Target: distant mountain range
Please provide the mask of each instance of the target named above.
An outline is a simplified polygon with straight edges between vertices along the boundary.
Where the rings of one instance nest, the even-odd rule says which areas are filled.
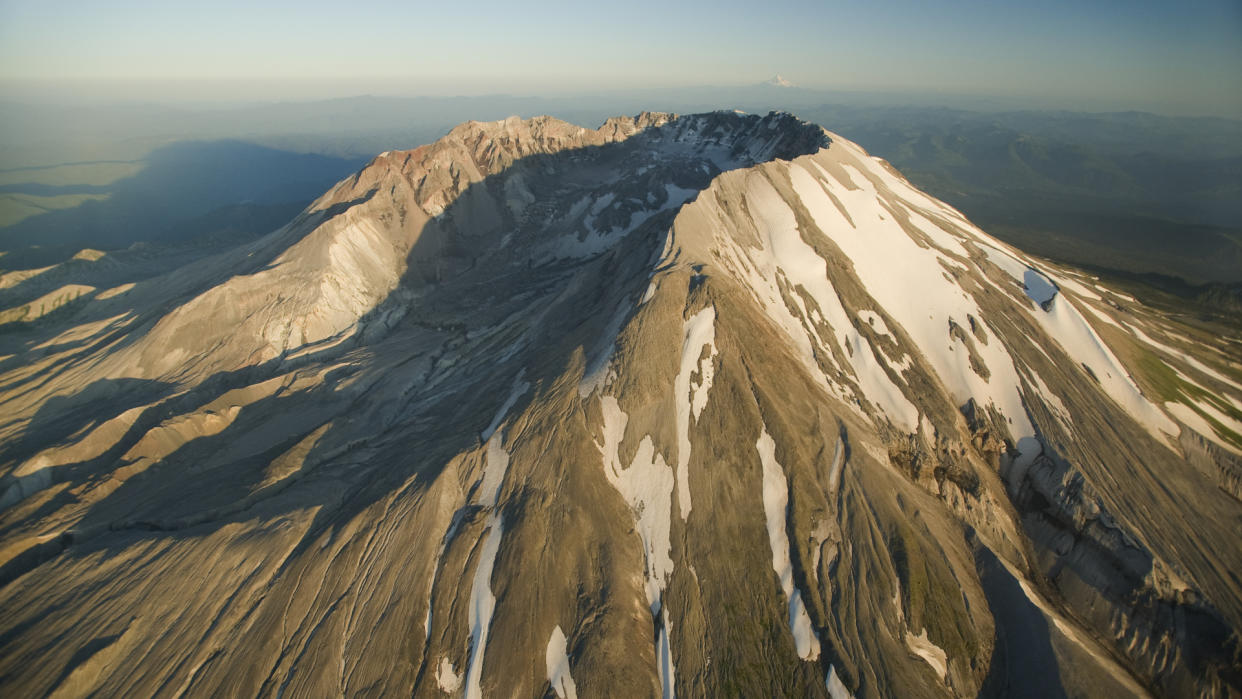
[[[955,206],[993,233],[1036,254],[1114,274],[1164,276],[1142,278],[1176,290],[1188,283],[1242,283],[1242,122],[1217,119],[1160,117],[1152,114],[1011,111],[1015,104],[947,96],[835,92],[764,86],[635,91],[576,97],[356,98],[318,102],[251,105],[227,109],[174,108],[143,105],[77,107],[0,104],[0,226],[9,268],[36,267],[67,258],[83,247],[114,247],[136,241],[177,241],[219,227],[233,235],[260,235],[314,198],[328,183],[351,172],[375,152],[430,143],[463,119],[549,114],[589,125],[654,104],[672,112],[738,108],[755,114],[781,108],[840,132],[901,169],[915,184]],[[976,111],[910,104],[937,100],[972,106]],[[24,243],[44,246],[38,255],[13,253]],[[200,185],[211,190],[196,200],[182,195]],[[266,174],[276,159],[289,163],[280,173]],[[156,164],[170,164],[174,152],[182,163],[180,172]],[[308,153],[329,157],[309,169]],[[189,139],[196,143],[189,151],[176,144]],[[267,150],[243,151],[240,142]],[[1208,293],[1188,287],[1183,296]]]

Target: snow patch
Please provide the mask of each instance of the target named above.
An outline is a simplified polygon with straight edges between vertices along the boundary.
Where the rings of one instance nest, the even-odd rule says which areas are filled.
[[[593,216],[597,216],[615,199],[615,193],[609,192],[597,199],[592,205],[590,210]]]
[[[582,215],[592,203],[592,199],[589,195],[580,199],[572,205],[569,210],[564,216],[565,219],[576,219]]]
[[[923,629],[921,633],[916,636],[907,631],[905,635],[905,642],[909,649],[928,663],[942,680],[947,679],[947,655],[944,650],[937,646],[929,640],[927,630]]]
[[[1097,301],[1103,301],[1102,297],[1084,285],[1072,278],[1072,275],[1063,272],[1057,281],[1059,285],[1071,291],[1079,296]]]
[[[662,689],[662,699],[675,699],[675,666],[673,661],[670,643],[671,624],[668,619],[667,610],[661,610],[661,616],[662,624],[657,641],[657,667]]]
[[[835,666],[831,665],[826,678],[826,688],[831,699],[853,699],[852,695],[841,681],[835,670]]]
[[[1172,402],[1167,402],[1163,405],[1167,411],[1189,428],[1226,450],[1234,454],[1242,455],[1242,450],[1220,438],[1210,423],[1191,408],[1184,404]]]
[[[674,385],[676,414],[679,441],[677,470],[678,502],[683,522],[688,516],[692,505],[689,487],[688,468],[691,451],[689,433],[692,415],[696,422],[706,404],[714,373],[714,359],[717,353],[714,343],[715,307],[705,307],[684,323],[681,365]],[[710,348],[709,357],[700,360],[704,345]],[[700,383],[692,383],[692,375],[697,368]]]
[[[666,196],[666,201],[661,209],[669,209],[679,207],[697,196],[699,190],[682,188],[672,184],[665,184]]]
[[[498,431],[491,436],[486,445],[484,473],[478,489],[477,503],[485,507],[492,507],[496,504],[503,481],[509,462],[509,453],[502,447],[503,433]]]
[[[462,682],[462,678],[456,672],[451,662],[446,657],[441,657],[436,676],[438,686],[445,694],[454,694],[460,689]]]
[[[1035,316],[1049,334],[1066,352],[1071,358],[1089,367],[1101,386],[1116,403],[1157,437],[1161,434],[1177,436],[1179,428],[1158,408],[1146,399],[1120,362],[1070,301],[1063,294],[1051,301],[1047,312]]]
[[[851,396],[847,396],[840,386],[830,383],[818,363],[812,340],[819,346],[824,346],[818,335],[807,327],[803,319],[795,317],[782,298],[782,293],[777,283],[779,268],[771,253],[770,245],[765,249],[744,248],[730,235],[719,240],[722,264],[745,282],[743,286],[766,312],[767,316],[781,329],[797,351],[796,356],[807,372],[808,378],[825,391],[842,399],[861,415],[862,411],[854,403]],[[812,309],[809,317],[814,320],[815,326],[824,323],[818,309]],[[824,359],[835,365],[832,355],[824,354]],[[668,240],[670,244],[674,241],[671,235]]]
[[[839,434],[835,447],[833,461],[829,475],[828,488],[831,493],[836,493],[839,489],[843,472],[844,464],[845,446],[843,440]]]
[[[819,656],[820,642],[802,600],[801,591],[795,588],[786,523],[788,504],[788,483],[782,466],[776,461],[774,442],[764,428],[756,443],[762,467],[762,497],[772,555],[772,565],[788,603],[788,620],[798,654],[804,660],[813,661]]]
[[[649,301],[654,297],[657,287],[656,281],[652,280],[649,284],[640,301],[640,305],[646,304]]]
[[[1125,330],[1124,326],[1107,314],[1099,310],[1089,303],[1082,303],[1081,306],[1091,313],[1094,317],[1102,322],[1112,325],[1120,329]]]
[[[492,573],[503,534],[503,517],[494,511],[487,519],[488,533],[480,551],[480,557],[474,576],[469,609],[469,623],[471,630],[471,650],[466,677],[466,699],[482,699],[481,675],[491,622],[495,607],[496,599],[490,587]]]
[[[611,229],[602,233],[588,225],[588,230],[584,236],[579,238],[577,234],[571,233],[559,237],[551,254],[553,258],[588,258],[597,256],[613,248],[633,228],[621,229]]]
[[[546,666],[549,683],[559,699],[577,699],[576,685],[571,675],[567,653],[567,642],[565,636],[559,625],[554,628],[549,639],[545,655]]]
[[[601,396],[600,406],[603,417],[603,444],[595,443],[603,455],[605,475],[609,482],[623,497],[635,518],[636,529],[642,540],[646,570],[646,595],[652,614],[656,614],[661,608],[661,594],[674,567],[671,557],[671,543],[670,539],[672,494],[674,483],[673,471],[655,449],[650,436],[644,436],[628,469],[621,464],[618,451],[625,434],[628,418],[613,396]]]
[[[674,699],[675,670],[670,645],[671,624],[660,597],[673,571],[670,535],[672,512],[673,470],[655,450],[650,436],[644,436],[629,468],[622,468],[618,451],[625,434],[628,418],[613,396],[600,396],[600,406],[603,417],[603,444],[595,443],[603,455],[605,476],[630,507],[643,546],[645,565],[645,592],[652,615],[660,620],[661,626],[656,643],[657,668],[663,689],[663,697]]]

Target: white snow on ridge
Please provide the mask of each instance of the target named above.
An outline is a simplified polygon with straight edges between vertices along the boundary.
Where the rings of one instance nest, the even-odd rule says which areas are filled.
[[[990,378],[985,380],[970,367],[969,354],[948,335],[950,321],[966,328],[972,315],[993,335],[975,301],[944,273],[939,261],[949,259],[934,250],[922,247],[890,216],[886,216],[873,183],[859,171],[845,164],[841,166],[854,173],[853,189],[834,179],[817,179],[799,164],[790,164],[789,173],[794,190],[820,230],[831,238],[850,260],[868,293],[912,338],[960,405],[973,396],[981,405],[993,404],[1012,421],[1010,428],[1015,441],[1035,435],[1018,392],[1019,380],[1011,357],[999,342],[974,345],[989,370]],[[912,413],[906,425],[911,433],[917,429],[917,411],[911,406]],[[851,214],[847,219],[838,207],[834,198]],[[868,399],[875,400],[871,387],[864,389]]]
[[[1181,403],[1167,402],[1163,405],[1169,413],[1182,422],[1189,428],[1211,441],[1220,447],[1234,454],[1242,455],[1242,451],[1219,436],[1209,422],[1188,406]],[[1203,407],[1203,403],[1196,403],[1199,407]]]
[[[767,316],[781,328],[797,350],[797,356],[807,370],[809,376],[827,391],[833,392],[833,387],[829,385],[816,362],[810,336],[800,320],[793,315],[781,299],[779,290],[775,282],[776,268],[772,259],[759,256],[757,261],[731,237],[723,238],[721,250],[725,265],[746,282],[745,287],[750,291],[757,302],[765,309]],[[822,316],[816,311],[810,315],[822,323]]]
[[[1051,390],[1038,374],[1028,368],[1028,375],[1035,391],[1037,391],[1041,400],[1043,400],[1056,419],[1066,428],[1072,428],[1073,422],[1071,414],[1059,396]]]
[[[960,255],[964,258],[969,258],[969,253],[959,239],[948,233],[918,211],[902,202],[897,203],[903,209],[912,224],[920,231],[929,237],[933,243],[946,251]],[[822,167],[815,163],[818,169],[827,176]]]
[[[493,512],[487,519],[488,533],[482,545],[474,576],[468,616],[471,630],[471,650],[466,677],[466,699],[482,699],[481,675],[491,622],[495,607],[496,599],[490,588],[492,573],[503,534],[503,518],[497,513]]]
[[[917,429],[918,411],[886,374],[871,346],[854,328],[827,276],[827,264],[801,237],[793,211],[769,182],[761,176],[752,176],[747,180],[746,201],[770,259],[756,262],[766,267],[759,270],[764,277],[775,281],[778,269],[785,274],[791,284],[801,285],[815,301],[828,323],[838,334],[836,338],[849,357],[863,395],[899,426],[913,433]],[[837,218],[842,216],[831,201],[819,190]],[[806,173],[792,165],[789,170]]]
[[[1131,415],[1155,435],[1177,433],[1176,425],[1154,405],[1144,398],[1121,364],[1065,295],[1058,293],[1056,283],[1046,275],[1003,248],[1001,244],[980,232],[977,237],[989,260],[1021,284],[1026,294],[1041,306],[1047,303],[1047,312],[1032,315],[1072,358],[1089,366],[1109,395]],[[1010,394],[1009,387],[1015,388],[1014,392],[1001,400],[993,393],[990,398],[1014,424],[1013,436],[1017,442],[1033,434],[1019,399],[1015,401],[1017,384],[1016,375],[1011,378],[1012,361],[1003,350],[1005,362],[999,362],[992,347],[1000,344],[992,342],[989,346],[977,347],[993,375],[989,381],[993,385],[1002,384],[1001,391]],[[898,316],[892,303],[879,297],[865,278],[868,289],[908,331],[912,329],[903,316]],[[926,304],[934,308],[946,308],[945,303],[956,300],[951,294]],[[1079,284],[1062,280],[1070,289],[1099,298]],[[847,251],[858,269],[858,254],[865,255],[867,251],[855,248]],[[943,380],[951,377],[933,355],[932,360]],[[925,337],[913,332],[919,347],[927,347]],[[827,185],[841,198],[840,188],[828,180]],[[873,276],[878,277],[882,267],[873,266]],[[843,240],[846,236],[833,236],[844,249]],[[997,376],[997,364],[1003,365],[1003,376]],[[860,205],[875,204],[859,198]],[[984,316],[976,310],[974,314],[978,319]],[[975,383],[967,374],[958,374]],[[931,271],[936,267],[924,265]],[[972,392],[979,399],[980,394]]]
[[[1073,292],[1079,296],[1097,301],[1103,301],[1102,297],[1090,289],[1085,285],[1075,280],[1071,274],[1063,273],[1055,280],[1058,285]]]
[[[1226,429],[1238,434],[1242,435],[1242,423],[1223,412],[1209,401],[1197,400],[1191,401],[1210,418],[1214,420]]]
[[[959,212],[946,204],[930,197],[891,172],[880,164],[880,159],[868,155],[861,147],[847,139],[836,137],[833,142],[843,150],[852,154],[858,166],[865,169],[877,179],[890,191],[900,199],[932,211],[940,211],[954,218],[966,221],[965,217]]]
[[[654,279],[648,283],[649,284],[642,297],[639,303],[639,306],[645,304],[653,298],[657,289],[657,285]]]
[[[479,550],[479,558],[474,574],[469,607],[469,623],[471,630],[471,650],[465,678],[466,688],[465,696],[469,699],[476,699],[482,696],[481,684],[481,672],[496,599],[490,588],[492,573],[503,535],[503,518],[495,509],[509,463],[509,453],[503,448],[504,430],[500,428],[510,408],[530,386],[522,380],[524,369],[516,378],[514,387],[487,429],[488,436],[486,446],[484,471],[476,492],[476,502],[484,507],[493,508],[487,519],[487,534]],[[429,635],[431,615],[429,609],[424,631]],[[441,546],[441,556],[451,534],[447,532]]]
[[[688,480],[688,467],[691,451],[689,436],[691,415],[696,421],[706,404],[714,373],[714,359],[717,353],[714,343],[715,307],[705,307],[684,323],[684,336],[679,373],[675,379],[674,392],[679,445],[677,469],[678,503],[683,521],[687,518],[692,506]],[[691,385],[692,373],[697,369],[700,375],[700,384]],[[710,354],[705,360],[700,361],[703,346],[710,347]]]
[[[551,633],[545,654],[545,658],[548,680],[553,690],[559,699],[577,699],[576,685],[571,675],[567,653],[567,639],[558,624]]]
[[[695,421],[699,418],[706,405],[708,396],[714,377],[714,359],[718,353],[714,343],[714,327],[715,309],[712,307],[703,309],[689,320],[686,329],[686,338],[683,344],[683,365],[687,356],[686,350],[693,352],[697,348],[701,355],[701,350],[704,346],[711,347],[707,359],[691,358],[697,361],[700,377],[699,384],[689,384],[691,392],[691,408]]]
[[[1158,408],[1145,398],[1124,367],[1073,304],[1062,294],[1051,301],[1048,312],[1036,314],[1036,318],[1054,340],[1059,343],[1069,356],[1089,367],[1101,386],[1113,400],[1157,437],[1161,434],[1176,436],[1180,428]]]
[[[783,469],[775,457],[775,443],[764,428],[756,444],[762,467],[762,497],[772,556],[772,565],[788,603],[788,619],[799,657],[810,662],[819,656],[820,643],[801,597],[801,591],[795,587],[786,524],[788,505],[788,483]]]

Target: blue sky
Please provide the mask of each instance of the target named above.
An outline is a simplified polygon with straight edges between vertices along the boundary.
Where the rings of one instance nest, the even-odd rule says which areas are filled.
[[[204,4],[134,1],[0,0],[0,81],[212,81],[217,85],[258,82],[325,96],[340,94],[354,84],[371,93],[386,85],[399,94],[467,94],[751,83],[780,73],[803,87],[946,92],[1030,96],[1058,105],[1089,99],[1146,108],[1167,105],[1166,111],[1242,115],[1242,4],[1239,0],[1024,2],[961,1],[941,5],[903,0],[867,2],[667,2],[587,3],[556,0],[541,2],[322,2],[314,0],[254,3],[225,0]]]

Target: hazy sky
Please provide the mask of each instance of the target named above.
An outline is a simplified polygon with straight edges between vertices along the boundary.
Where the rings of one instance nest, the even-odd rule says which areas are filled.
[[[212,81],[214,94],[253,97],[265,90],[309,97],[358,93],[463,94],[752,83],[779,73],[803,87],[944,91],[1038,97],[1060,107],[1088,99],[1163,111],[1242,115],[1242,0],[957,1],[940,6],[914,0],[833,2],[754,1],[585,3],[560,0],[525,2],[356,2],[221,0],[209,3],[134,1],[0,0],[0,81],[102,84],[106,81]]]

